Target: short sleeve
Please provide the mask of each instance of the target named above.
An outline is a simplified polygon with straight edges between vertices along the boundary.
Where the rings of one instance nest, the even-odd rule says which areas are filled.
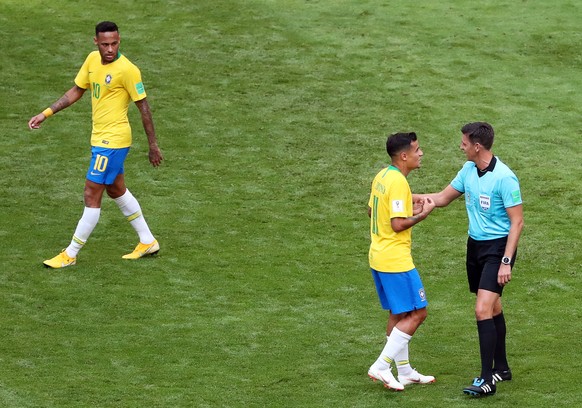
[[[125,76],[125,87],[131,98],[135,102],[143,99],[147,97],[145,90],[142,80],[140,71],[135,65],[131,65],[127,72]]]
[[[83,89],[89,89],[90,87],[89,72],[89,57],[87,57],[84,62],[77,74],[74,81],[77,86]]]
[[[464,166],[459,171],[456,176],[451,182],[450,184],[453,188],[459,192],[464,194],[465,192],[465,182],[466,176],[470,166],[471,162],[466,162]]]
[[[411,202],[412,200],[410,188],[405,178],[403,176],[396,179],[392,185],[388,197],[388,207],[390,215],[390,219],[395,218],[406,218],[412,214]]]
[[[519,183],[516,176],[512,175],[501,180],[500,185],[500,189],[501,195],[503,202],[505,208],[516,206],[522,204],[522,200],[520,188]]]

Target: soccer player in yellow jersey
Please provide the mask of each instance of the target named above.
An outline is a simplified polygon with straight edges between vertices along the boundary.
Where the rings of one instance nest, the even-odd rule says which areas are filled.
[[[85,208],[69,246],[55,257],[44,261],[44,265],[51,268],[62,268],[76,264],[77,254],[84,245],[99,220],[101,203],[104,191],[115,201],[137,233],[140,241],[134,251],[121,257],[125,259],[134,259],[157,253],[160,247],[147,225],[138,202],[126,187],[124,179],[124,162],[132,142],[131,130],[127,114],[130,101],[134,102],[138,108],[149,144],[149,161],[155,167],[160,165],[163,157],[158,145],[152,117],[139,69],[119,52],[120,40],[119,30],[116,23],[105,21],[96,25],[94,42],[98,50],[89,54],[75,78],[75,85],[53,104],[41,113],[31,118],[28,124],[30,129],[38,129],[47,118],[77,102],[84,94],[86,90],[90,90],[92,106],[92,133],[91,138],[92,156],[85,183],[84,196]]]
[[[379,380],[388,388],[400,391],[408,384],[425,384],[435,382],[435,377],[419,374],[409,363],[408,345],[414,333],[426,318],[427,299],[419,274],[414,265],[411,254],[411,228],[428,216],[435,207],[434,201],[429,198],[418,198],[413,204],[413,197],[406,177],[411,171],[420,167],[423,154],[415,133],[396,133],[388,137],[386,144],[387,152],[391,159],[391,165],[379,172],[373,180],[368,211],[370,218],[371,243],[369,253],[369,263],[382,308],[390,312],[387,325],[387,341],[380,355],[369,369],[368,376],[374,381]],[[391,372],[395,364],[397,369],[398,379]]]

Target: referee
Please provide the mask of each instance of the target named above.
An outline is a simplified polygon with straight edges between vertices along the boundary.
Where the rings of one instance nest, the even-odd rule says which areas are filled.
[[[466,394],[478,397],[496,394],[496,382],[511,380],[512,376],[506,354],[506,325],[502,309],[501,298],[504,287],[511,281],[518,243],[524,225],[521,193],[518,179],[509,167],[491,152],[494,139],[494,130],[490,124],[483,122],[474,122],[461,127],[462,137],[460,148],[466,155],[467,161],[449,185],[439,193],[424,195],[433,199],[437,207],[443,207],[464,194],[469,223],[466,260],[467,277],[470,291],[477,294],[475,310],[480,347],[481,367],[480,376],[474,379],[472,384],[462,390]]]

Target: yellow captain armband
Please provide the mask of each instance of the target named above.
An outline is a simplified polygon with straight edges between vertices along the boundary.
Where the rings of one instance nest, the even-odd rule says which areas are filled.
[[[47,118],[53,115],[54,114],[53,110],[49,107],[50,108],[47,108],[41,113]]]

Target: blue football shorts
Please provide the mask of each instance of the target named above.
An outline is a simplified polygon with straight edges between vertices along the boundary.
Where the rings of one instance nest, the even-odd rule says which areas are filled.
[[[393,273],[381,272],[371,269],[379,299],[383,309],[388,310],[394,314],[399,314],[427,307],[428,303],[423,285],[418,271],[415,268],[407,272]]]
[[[91,147],[92,155],[90,165],[86,177],[89,180],[99,184],[109,185],[113,184],[117,176],[124,173],[124,162],[129,152],[129,148],[111,149],[100,147]]]

